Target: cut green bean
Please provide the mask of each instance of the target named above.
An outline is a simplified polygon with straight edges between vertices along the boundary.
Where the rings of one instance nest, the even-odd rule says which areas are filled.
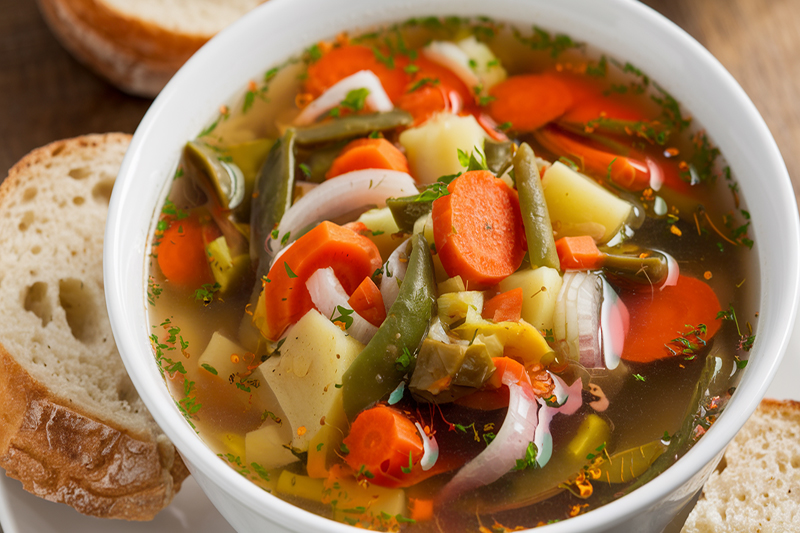
[[[212,201],[224,209],[233,210],[241,204],[245,197],[245,180],[242,172],[237,165],[224,159],[208,145],[195,141],[191,141],[186,144],[184,151],[184,157],[198,169],[198,177],[201,186]]]
[[[552,228],[534,152],[527,143],[523,143],[518,149],[513,159],[515,179],[527,241],[528,253],[531,265],[536,267],[545,266],[560,270],[560,262],[556,251]]]
[[[488,169],[498,176],[502,176],[512,164],[513,158],[513,149],[514,143],[510,141],[495,141],[487,139],[484,143],[484,150]]]
[[[666,258],[660,253],[649,251],[647,257],[642,258],[637,255],[620,255],[606,254],[603,263],[602,268],[605,272],[613,277],[640,284],[647,284],[660,285],[667,277],[669,268]]]
[[[389,208],[396,223],[399,229],[404,232],[412,232],[415,221],[431,212],[432,208],[432,200],[424,200],[418,195],[413,196],[387,199],[386,204]]]
[[[399,384],[405,375],[413,372],[418,349],[427,331],[431,317],[435,310],[436,286],[432,261],[427,240],[420,234],[412,236],[412,248],[405,277],[402,282],[396,301],[389,310],[386,318],[372,339],[353,362],[343,376],[342,389],[344,408],[349,420],[353,420],[358,413],[391,393]]]
[[[390,130],[402,126],[410,126],[413,122],[413,117],[407,112],[397,109],[389,112],[361,115],[351,115],[338,119],[296,129],[296,143],[304,145],[322,143],[368,135],[372,132]]]

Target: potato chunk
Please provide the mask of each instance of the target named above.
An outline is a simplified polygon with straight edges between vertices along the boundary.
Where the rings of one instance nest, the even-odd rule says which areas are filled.
[[[498,284],[499,291],[505,292],[520,287],[523,291],[523,300],[521,318],[542,332],[553,328],[553,315],[557,299],[562,283],[562,279],[557,270],[549,267],[541,267],[534,269],[521,270],[510,275]]]

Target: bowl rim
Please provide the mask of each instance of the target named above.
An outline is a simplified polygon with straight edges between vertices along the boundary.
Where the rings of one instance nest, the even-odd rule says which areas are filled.
[[[146,244],[150,228],[130,229],[127,224],[129,217],[141,209],[124,200],[137,194],[137,177],[143,175],[155,183],[156,178],[145,163],[159,137],[159,130],[169,110],[193,84],[209,78],[202,70],[222,49],[238,49],[241,37],[258,35],[259,26],[271,17],[278,21],[315,7],[315,0],[271,0],[227,28],[195,54],[169,83],[154,102],[137,129],[123,163],[111,198],[105,238],[104,269],[106,299],[113,332],[120,352],[133,382],[154,418],[191,465],[209,475],[225,492],[236,494],[240,502],[263,516],[297,527],[334,531],[353,531],[351,527],[307,512],[263,491],[228,467],[196,437],[176,408],[163,408],[171,404],[149,348],[139,334],[143,332],[139,319],[145,315],[144,290],[135,301],[128,291],[133,273],[143,277],[145,249],[139,246],[143,233]],[[726,443],[734,437],[764,395],[785,351],[797,310],[796,295],[800,286],[800,227],[794,195],[786,168],[776,144],[762,118],[741,87],[716,59],[696,41],[677,26],[648,7],[633,0],[606,0],[603,7],[614,13],[625,12],[645,28],[671,43],[677,53],[685,54],[684,60],[704,67],[708,75],[703,81],[719,85],[726,98],[735,103],[735,116],[750,129],[757,142],[752,150],[765,156],[765,173],[774,177],[774,194],[770,195],[775,211],[784,214],[782,233],[790,244],[784,267],[788,274],[780,287],[784,294],[777,304],[784,321],[762,322],[757,330],[771,333],[758,338],[751,354],[768,360],[749,367],[739,385],[751,394],[734,394],[725,411],[702,439],[673,466],[636,491],[588,513],[545,528],[554,533],[591,527],[610,527],[638,512],[652,507],[686,483],[703,467],[718,457]],[[769,262],[758,244],[765,243],[767,230],[754,221],[761,279],[761,300],[759,309],[763,309],[770,280],[764,278]],[[537,9],[546,6],[545,0],[504,0],[501,4]],[[587,5],[581,0],[566,0],[555,11]],[[214,110],[221,102],[208,100],[197,104],[202,109]],[[229,97],[239,91],[246,81],[239,85],[230,84]],[[130,264],[135,252],[143,259],[138,266]],[[164,181],[176,157],[158,178]],[[351,2],[341,0],[329,3],[341,8]],[[391,10],[388,0],[378,2],[382,8]],[[354,18],[348,28],[363,26]],[[314,35],[307,35],[306,43],[315,43]],[[422,0],[415,0],[404,4],[423,5]],[[127,243],[134,237],[135,251]],[[149,358],[150,364],[141,364],[142,358]],[[674,94],[680,94],[664,84]]]

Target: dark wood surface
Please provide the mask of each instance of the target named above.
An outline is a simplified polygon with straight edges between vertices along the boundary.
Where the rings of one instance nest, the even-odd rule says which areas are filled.
[[[133,132],[150,104],[150,100],[125,95],[84,68],[67,54],[50,33],[39,15],[33,0],[0,0],[0,179],[4,179],[8,168],[32,149],[58,139],[89,133],[114,131]],[[764,117],[784,155],[796,192],[800,190],[800,37],[800,0],[642,0],[677,23],[713,53],[741,84]]]

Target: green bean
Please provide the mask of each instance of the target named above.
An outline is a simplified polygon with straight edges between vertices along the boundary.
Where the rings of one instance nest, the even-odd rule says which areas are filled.
[[[272,147],[256,179],[254,197],[252,202],[250,252],[251,260],[258,260],[259,279],[269,265],[269,255],[264,246],[266,239],[275,226],[280,220],[287,209],[291,206],[295,179],[294,173],[295,168],[294,144],[296,135],[294,129],[288,129],[284,134]]]
[[[412,249],[408,262],[407,270],[395,302],[388,311],[386,318],[374,336],[343,375],[342,388],[344,409],[349,419],[354,419],[357,414],[393,391],[407,374],[413,373],[416,354],[429,326],[431,317],[435,310],[436,293],[433,265],[426,239],[419,233],[412,238]]]
[[[513,159],[514,173],[527,242],[529,259],[532,266],[538,267],[543,266],[560,269],[560,262],[556,251],[552,227],[543,191],[534,153],[527,143],[523,143],[517,151]]]
[[[275,139],[257,139],[255,140],[236,144],[225,147],[224,151],[241,170],[244,178],[245,187],[244,194],[244,200],[235,210],[235,214],[238,220],[250,221],[251,205],[251,200],[255,183],[259,171],[267,157],[272,146],[275,142]]]
[[[514,143],[510,141],[495,141],[487,139],[484,144],[484,149],[487,166],[495,175],[500,176],[511,166],[513,158],[513,149]]]
[[[184,148],[184,157],[197,168],[199,182],[205,193],[210,196],[212,201],[226,210],[233,210],[241,204],[245,197],[245,179],[239,167],[223,158],[208,145],[194,141],[189,141]]]
[[[306,181],[314,183],[321,183],[325,181],[325,175],[330,168],[333,162],[348,142],[345,140],[334,142],[308,150],[298,150],[297,157],[298,161],[302,161],[305,165],[308,174],[303,176]]]
[[[400,110],[394,110],[389,112],[361,115],[350,115],[346,117],[297,129],[296,136],[296,143],[304,145],[322,143],[368,135],[374,131],[382,131],[394,129],[401,126],[407,126],[413,124],[413,117],[407,112]]]
[[[658,285],[666,279],[668,274],[668,264],[665,256],[657,252],[648,251],[648,256],[643,258],[636,255],[621,255],[605,254],[602,269],[609,275],[629,282]]]
[[[422,200],[419,194],[413,196],[387,199],[386,204],[389,208],[396,223],[399,229],[404,232],[412,232],[416,220],[420,217],[426,215],[432,211],[432,200]]]

